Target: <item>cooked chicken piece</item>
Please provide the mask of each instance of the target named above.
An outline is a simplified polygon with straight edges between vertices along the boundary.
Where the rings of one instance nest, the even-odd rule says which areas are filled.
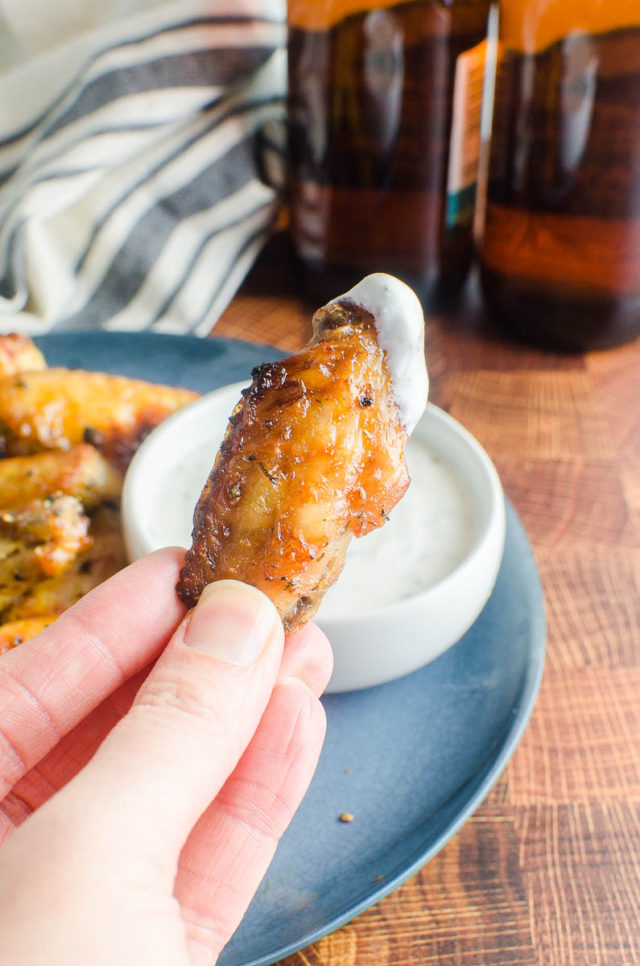
[[[0,377],[14,374],[19,372],[41,370],[46,368],[46,363],[43,355],[30,338],[16,333],[0,335]]]
[[[122,477],[95,448],[87,444],[79,444],[68,451],[52,450],[28,456],[0,459],[0,507],[6,509],[24,505],[36,499],[43,499],[55,493],[64,493],[77,498],[88,509],[92,509],[100,503],[118,499],[121,491]]]
[[[83,442],[91,443],[119,468],[125,468],[139,444],[152,429],[173,412],[197,398],[197,394],[188,390],[155,385],[114,375],[56,368],[41,371],[16,374],[0,381],[0,449],[8,456],[24,455],[48,449],[68,450],[73,446]]]
[[[5,623],[28,618],[56,615],[65,610],[96,586],[126,565],[126,558],[121,534],[119,512],[105,505],[99,508],[91,520],[89,534],[93,544],[77,555],[65,572],[39,581],[33,584],[23,583],[22,588],[14,583],[14,594],[9,605],[4,607],[0,603],[0,619]],[[0,596],[4,592],[0,586]]]
[[[6,624],[0,625],[0,655],[33,637],[56,620],[57,615],[47,615],[47,616],[15,621]]]
[[[314,316],[314,338],[302,352],[285,360],[260,366],[253,373],[253,381],[234,411],[215,464],[196,507],[192,543],[176,590],[186,604],[194,605],[206,585],[216,579],[236,578],[257,586],[273,600],[289,632],[310,619],[343,566],[346,549],[353,535],[360,536],[381,525],[409,484],[403,449],[407,438],[392,391],[390,375],[378,339],[374,317],[366,309],[345,298],[318,310]]]
[[[57,576],[67,570],[80,552],[87,549],[93,542],[88,535],[89,521],[77,499],[65,494],[43,500],[38,500],[19,510],[0,510],[0,615],[30,588],[44,578]]]

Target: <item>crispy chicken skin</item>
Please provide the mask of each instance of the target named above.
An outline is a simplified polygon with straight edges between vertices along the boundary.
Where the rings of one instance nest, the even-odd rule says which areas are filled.
[[[16,333],[9,334],[0,336],[0,377],[12,375],[19,372],[41,370],[46,368],[46,363],[43,355],[30,338]]]
[[[126,565],[126,557],[121,533],[119,513],[114,509],[105,505],[98,508],[91,519],[89,527],[90,545],[76,555],[65,571],[34,581],[26,580],[14,581],[10,588],[0,588],[0,620],[2,626],[15,621],[60,614],[96,586],[104,581]]]
[[[56,620],[57,615],[48,615],[46,616],[30,618],[11,622],[0,626],[0,655],[26,641],[33,637]]]
[[[217,579],[236,578],[257,586],[273,600],[289,632],[312,618],[325,592],[341,571],[349,541],[381,525],[410,483],[404,457],[406,437],[392,392],[390,377],[377,338],[374,317],[362,307],[344,299],[318,310],[313,317],[314,337],[303,351],[285,360],[260,366],[253,373],[253,382],[233,412],[215,464],[195,510],[192,541],[177,588],[180,599],[193,606],[207,584]]]
[[[198,397],[196,393],[100,373],[46,367],[45,359],[32,341],[22,336],[0,336],[0,654],[39,633],[69,606],[127,564],[120,526],[119,505],[124,469],[145,435],[167,416]]]
[[[104,458],[96,449],[88,444],[79,444],[68,451],[52,450],[28,456],[0,459],[0,508],[7,509],[18,507],[37,499],[42,499],[54,493],[63,493],[77,498],[86,509],[91,509],[103,502],[119,500],[122,484],[122,477]]]
[[[88,535],[89,521],[79,500],[69,495],[59,494],[41,500],[35,500],[21,508],[13,510],[0,510],[0,602],[13,581],[20,584],[27,580],[33,581],[43,577],[55,576],[68,568],[77,554],[91,545],[92,541]]]
[[[197,398],[197,394],[188,390],[155,385],[114,375],[59,368],[51,368],[40,371],[18,373],[0,380],[0,452],[7,456],[26,455],[48,449],[68,450],[83,441],[93,444],[111,462],[121,469],[125,468],[141,441],[152,429],[173,412]]]

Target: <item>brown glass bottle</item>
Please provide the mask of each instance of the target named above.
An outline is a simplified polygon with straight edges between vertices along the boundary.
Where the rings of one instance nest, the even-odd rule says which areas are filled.
[[[387,271],[413,284],[425,302],[461,288],[470,265],[484,52],[490,0],[411,0],[407,2],[346,0],[289,0],[289,119],[290,229],[294,245],[315,295],[329,295],[342,290],[370,271]]]
[[[482,288],[490,312],[506,329],[527,341],[562,350],[598,349],[627,341],[640,333],[640,2],[634,0],[503,0],[500,7],[501,25],[481,267]]]

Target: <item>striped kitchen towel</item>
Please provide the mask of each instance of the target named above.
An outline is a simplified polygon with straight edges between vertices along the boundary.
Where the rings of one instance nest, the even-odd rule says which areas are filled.
[[[285,62],[285,0],[127,0],[127,4],[100,0],[0,0],[0,332],[17,331],[31,334],[88,327],[207,334],[238,287],[274,223],[283,177]]]

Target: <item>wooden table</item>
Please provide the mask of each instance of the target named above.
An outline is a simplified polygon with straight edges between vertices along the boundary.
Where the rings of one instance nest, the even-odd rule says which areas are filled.
[[[503,963],[543,966],[633,966],[640,963],[640,344],[583,356],[558,356],[512,345],[492,331],[473,292],[457,312],[429,319],[428,348],[432,400],[462,422],[488,450],[531,539],[545,588],[548,625],[548,652],[541,692],[525,737],[495,789],[465,826],[433,861],[395,893],[333,934],[285,960],[281,966],[496,966]],[[309,338],[312,307],[295,294],[295,280],[283,241],[277,235],[214,330],[216,335],[259,341],[296,351]]]

